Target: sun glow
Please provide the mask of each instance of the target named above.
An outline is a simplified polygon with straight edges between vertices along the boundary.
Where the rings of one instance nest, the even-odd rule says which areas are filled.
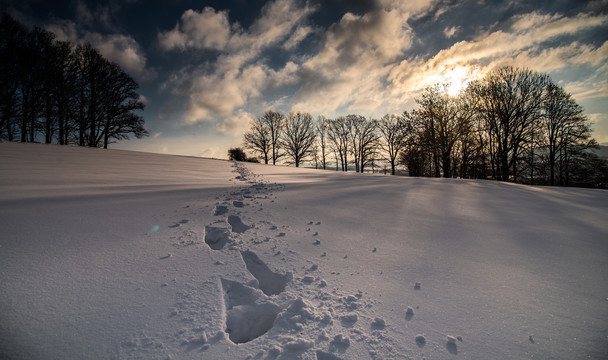
[[[429,85],[439,84],[445,87],[447,92],[450,96],[454,96],[458,95],[460,91],[466,88],[467,86],[475,77],[473,69],[465,66],[458,66],[450,68],[443,67],[435,74],[426,79],[425,83]]]
[[[456,96],[461,90],[465,88],[471,80],[471,76],[470,69],[463,67],[458,66],[452,69],[447,70],[442,76],[443,80],[442,82],[447,84],[447,91],[450,96]]]

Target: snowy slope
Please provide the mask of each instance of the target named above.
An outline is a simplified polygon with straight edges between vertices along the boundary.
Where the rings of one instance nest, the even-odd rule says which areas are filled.
[[[608,358],[608,191],[533,187],[482,181],[410,178],[299,169],[174,156],[41,145],[1,143],[0,152],[0,358],[15,359],[390,359],[599,359]]]

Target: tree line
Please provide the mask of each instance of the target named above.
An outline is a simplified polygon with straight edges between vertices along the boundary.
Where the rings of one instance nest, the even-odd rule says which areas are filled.
[[[11,141],[55,143],[107,148],[108,144],[120,139],[128,139],[131,134],[139,138],[148,135],[142,117],[134,112],[145,108],[137,91],[139,84],[116,64],[106,59],[88,43],[75,45],[68,41],[57,41],[53,33],[37,27],[29,30],[6,13],[1,13],[0,18],[0,120],[0,139]]]
[[[304,162],[311,162],[318,168],[327,169],[332,160],[337,170],[362,172],[382,166],[390,167],[391,174],[396,175],[398,166],[402,165],[410,176],[450,177],[488,179],[534,184],[570,186],[606,187],[608,183],[608,163],[589,150],[598,146],[591,136],[591,125],[582,108],[563,88],[557,85],[546,74],[507,66],[492,71],[482,79],[474,81],[454,96],[448,93],[449,84],[438,84],[424,89],[417,100],[418,108],[398,115],[388,114],[377,120],[353,114],[329,119],[323,116],[313,120],[310,114],[303,112],[282,113],[278,111],[268,110],[252,121],[250,129],[244,135],[243,146],[266,164],[280,162],[299,166]]]

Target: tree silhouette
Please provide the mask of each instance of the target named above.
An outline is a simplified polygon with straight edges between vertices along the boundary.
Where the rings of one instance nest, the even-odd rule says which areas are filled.
[[[541,118],[542,103],[545,88],[549,80],[547,75],[524,69],[524,70],[508,66],[493,71],[480,81],[472,84],[473,91],[478,98],[477,110],[485,119],[495,153],[495,158],[493,162],[495,177],[499,180],[506,181],[510,179],[517,181],[517,166],[522,145],[528,140],[531,130],[536,122]]]
[[[378,124],[378,128],[381,135],[381,139],[380,146],[386,153],[391,166],[391,174],[395,176],[396,170],[397,160],[400,152],[406,147],[408,137],[411,131],[411,127],[404,121],[403,117],[386,114],[380,121]]]
[[[299,167],[303,160],[312,154],[316,136],[314,127],[311,115],[307,113],[291,112],[286,117],[281,142],[282,146],[285,150],[286,154],[291,160],[292,163],[297,167]]]
[[[244,152],[242,148],[230,148],[228,151],[228,156],[229,160],[238,161],[247,161],[247,157],[245,152]]]
[[[0,107],[0,137],[13,141],[19,139],[23,142],[33,142],[42,140],[46,143],[70,144],[75,143],[81,146],[106,147],[114,140],[128,139],[131,134],[139,138],[148,134],[144,127],[144,119],[134,112],[145,108],[137,92],[138,84],[116,64],[110,62],[88,43],[75,46],[68,42],[56,41],[54,34],[39,28],[29,31],[7,14],[3,13],[0,18],[0,27],[3,35],[0,41],[0,77],[2,84]]]
[[[263,117],[257,117],[252,122],[250,130],[244,134],[243,142],[245,147],[260,155],[263,159],[265,164],[269,164],[269,154],[271,155],[272,148],[271,135],[270,130],[267,126]]]

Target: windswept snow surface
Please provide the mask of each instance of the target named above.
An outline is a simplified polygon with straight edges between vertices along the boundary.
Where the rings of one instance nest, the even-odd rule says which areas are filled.
[[[153,154],[29,144],[0,143],[0,359],[438,359],[608,359],[608,191],[534,187],[486,181],[410,178],[322,171]]]

